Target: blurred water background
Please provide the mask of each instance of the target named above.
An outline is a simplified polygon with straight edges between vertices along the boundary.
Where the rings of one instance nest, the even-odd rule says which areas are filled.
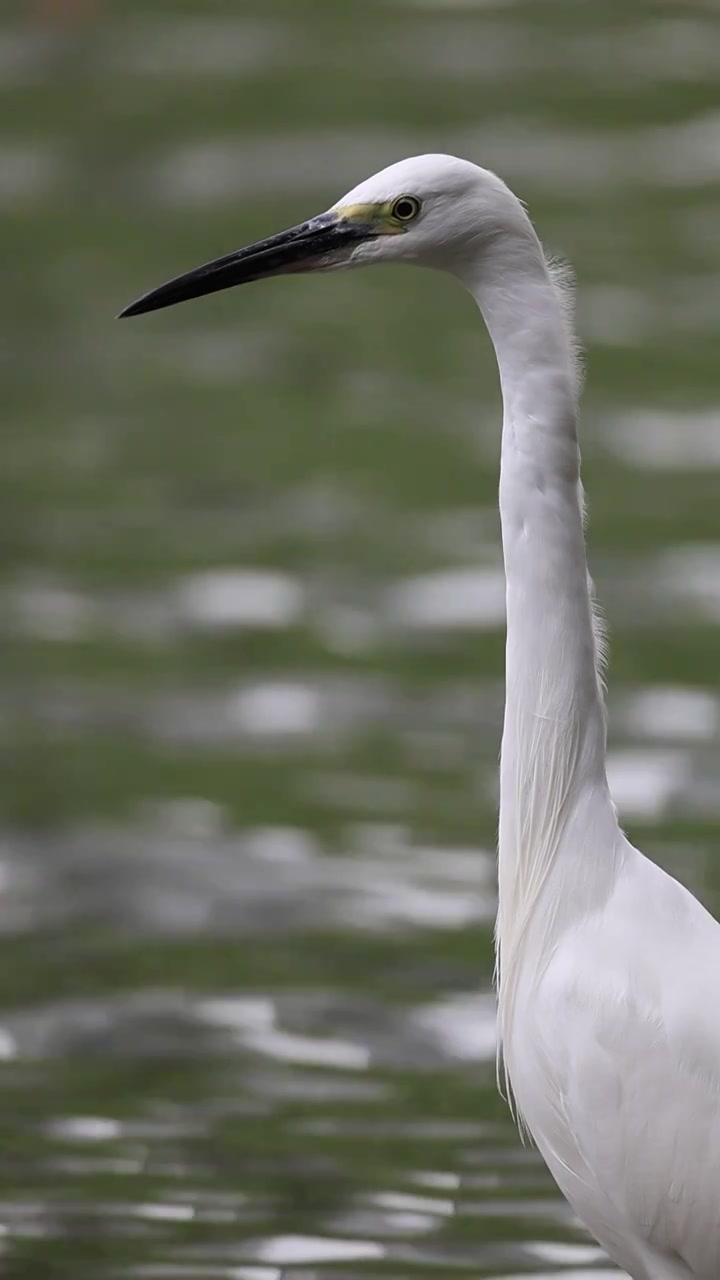
[[[402,269],[272,282],[117,326],[112,316],[134,296],[181,270],[321,210],[362,177],[409,153],[447,149],[497,169],[527,201],[546,245],[569,255],[579,274],[579,329],[590,356],[583,431],[592,566],[612,630],[610,774],[629,834],[717,910],[720,906],[720,377],[720,124],[715,3],[537,0],[6,0],[0,18],[0,217],[3,243],[2,464],[0,472],[0,1273],[11,1280],[342,1280],[615,1275],[571,1217],[534,1152],[523,1148],[495,1088],[491,972],[497,755],[502,701],[503,595],[496,499],[500,403],[494,362],[472,301],[447,280]]]

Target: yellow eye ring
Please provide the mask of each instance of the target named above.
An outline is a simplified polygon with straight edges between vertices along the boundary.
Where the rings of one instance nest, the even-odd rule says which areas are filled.
[[[397,221],[403,223],[407,223],[412,221],[417,218],[421,210],[421,204],[419,200],[413,196],[409,195],[403,195],[395,200],[391,208],[391,216]]]

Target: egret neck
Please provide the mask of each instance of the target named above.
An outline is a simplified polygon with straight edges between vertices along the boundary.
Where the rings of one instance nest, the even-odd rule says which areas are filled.
[[[541,968],[552,949],[552,925],[561,928],[571,910],[577,914],[604,899],[614,876],[618,830],[605,775],[606,724],[602,678],[603,640],[588,574],[584,536],[584,509],[577,428],[578,366],[569,313],[571,299],[555,268],[550,267],[528,219],[483,248],[482,262],[466,264],[463,275],[481,310],[496,352],[503,398],[500,509],[507,600],[506,699],[500,769],[498,971],[501,1040],[509,1037],[519,971],[527,943]],[[582,827],[588,813],[604,829],[596,844],[602,855],[589,866],[584,863],[585,839],[568,839],[568,823]],[[556,893],[552,913],[534,911],[552,876],[560,875],[568,892]]]

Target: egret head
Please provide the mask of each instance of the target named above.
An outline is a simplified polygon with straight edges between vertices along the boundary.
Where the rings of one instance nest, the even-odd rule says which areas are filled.
[[[380,262],[411,262],[462,273],[463,263],[500,229],[529,226],[519,203],[499,177],[466,161],[445,155],[426,155],[400,161],[361,183],[325,212],[274,236],[228,254],[180,276],[139,298],[122,312],[121,316],[134,316],[240,284],[287,273],[334,270]]]

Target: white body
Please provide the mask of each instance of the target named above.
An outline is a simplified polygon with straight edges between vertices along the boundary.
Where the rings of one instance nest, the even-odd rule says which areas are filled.
[[[448,269],[473,291],[497,353],[504,403],[500,504],[507,587],[506,707],[502,747],[497,944],[499,1017],[503,1064],[520,1122],[529,1131],[568,1201],[610,1256],[636,1280],[717,1280],[720,1276],[720,926],[690,893],[631,846],[618,826],[606,779],[602,642],[587,575],[577,433],[578,375],[567,301],[520,203],[494,175],[450,157],[424,157],[401,163],[364,183],[339,204],[381,201],[409,191],[424,201],[424,213],[408,236],[358,252],[356,261],[401,259]]]
[[[618,835],[616,861],[602,903],[539,937],[543,927],[531,928],[520,962],[519,984],[512,1025],[506,1029],[505,1058],[519,1111],[565,1196],[595,1237],[634,1280],[709,1280],[720,1276],[720,1145],[718,987],[718,926],[693,897]],[[584,821],[581,797],[559,851],[559,859],[607,857],[611,844],[597,845],[598,824]],[[570,890],[575,879],[558,868],[548,879],[546,903]]]

